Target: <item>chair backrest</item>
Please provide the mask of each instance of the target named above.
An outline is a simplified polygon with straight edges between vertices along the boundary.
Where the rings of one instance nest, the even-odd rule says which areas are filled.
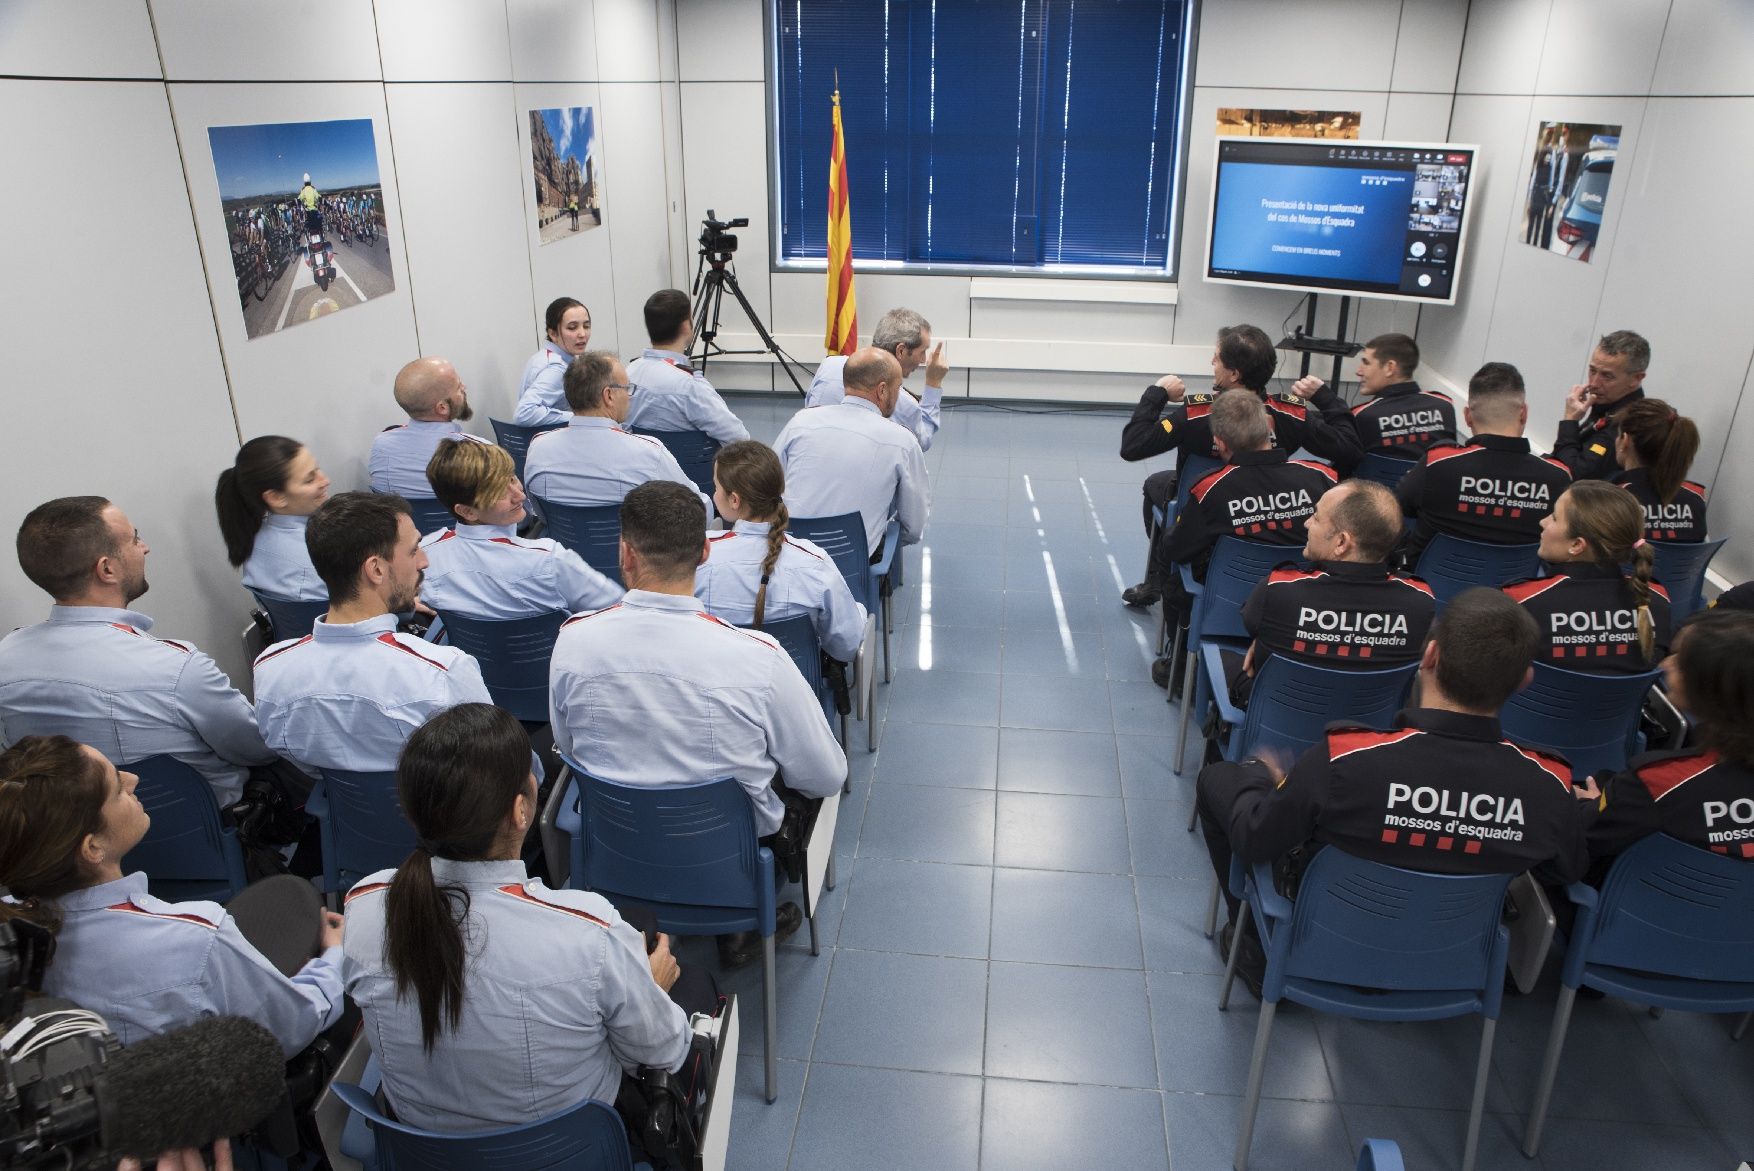
[[[590,1171],[632,1171],[633,1164],[625,1125],[612,1106],[590,1098],[561,1113],[523,1126],[466,1134],[445,1134],[421,1130],[385,1117],[371,1095],[357,1086],[336,1080],[331,1087],[338,1098],[367,1121],[375,1137],[379,1171],[558,1171],[584,1168]]]
[[[1419,667],[1416,661],[1397,666],[1364,670],[1323,667],[1270,654],[1262,665],[1250,691],[1240,742],[1244,756],[1267,747],[1283,748],[1294,758],[1322,740],[1327,725],[1339,719],[1353,720],[1374,727],[1388,727],[1401,707]]]
[[[526,455],[529,444],[536,435],[565,426],[565,422],[533,427],[514,424],[495,419],[489,419],[498,444],[513,457],[517,477],[523,481]]]
[[[1398,991],[1478,991],[1485,1015],[1495,1019],[1502,996],[1509,933],[1500,924],[1509,874],[1461,876],[1427,874],[1362,860],[1331,846],[1319,851],[1300,881],[1290,926],[1290,943],[1282,977]],[[1267,989],[1266,999],[1277,999],[1277,990]]]
[[[569,614],[562,612],[509,620],[488,621],[447,610],[439,612],[451,644],[469,653],[479,664],[484,681],[496,705],[526,722],[547,722],[549,715],[548,692],[549,663],[558,633]]]
[[[875,613],[877,599],[870,569],[870,551],[862,516],[858,511],[837,516],[812,518],[792,517],[788,523],[788,532],[793,536],[811,541],[828,554],[842,574],[853,597],[866,606],[868,612]]]
[[[713,464],[721,445],[717,439],[707,433],[698,431],[659,431],[631,427],[633,433],[656,439],[666,447],[675,458],[683,471],[702,491],[710,496],[714,491]]]
[[[1176,511],[1168,518],[1171,523],[1185,505],[1193,487],[1202,479],[1224,465],[1222,461],[1212,457],[1193,455],[1178,466],[1176,501]]]
[[[1644,695],[1660,678],[1660,670],[1634,674],[1588,674],[1536,662],[1532,682],[1510,698],[1500,714],[1505,736],[1518,743],[1551,750],[1567,757],[1578,780],[1604,769],[1619,770],[1635,752]]]
[[[758,629],[774,638],[794,662],[813,691],[820,693],[823,686],[821,645],[812,619],[806,614],[787,619],[764,622],[759,628],[745,623],[746,629]]]
[[[416,833],[400,809],[395,773],[321,769],[322,784],[306,807],[320,821],[326,884],[330,890],[345,889],[361,878],[376,871],[399,866],[415,846]]]
[[[304,601],[280,598],[252,590],[253,596],[263,611],[267,613],[272,631],[270,640],[276,642],[303,637],[311,633],[315,621],[328,610],[328,600]]]
[[[1369,480],[1383,485],[1393,490],[1412,468],[1418,465],[1419,460],[1399,458],[1378,452],[1370,452],[1365,454],[1353,473],[1354,478]]]
[[[1677,623],[1700,608],[1703,581],[1708,566],[1728,538],[1721,538],[1714,541],[1696,542],[1650,541],[1655,557],[1652,576],[1665,586],[1669,594],[1671,623]]]
[[[619,563],[620,505],[584,506],[563,504],[532,496],[537,503],[548,534],[581,557],[595,570],[617,583],[621,580]]]
[[[1475,586],[1498,588],[1510,581],[1535,576],[1539,570],[1538,544],[1504,545],[1487,544],[1440,533],[1435,535],[1420,555],[1415,573],[1433,588],[1439,608],[1465,589]]]
[[[413,519],[416,529],[422,536],[451,527],[456,523],[456,519],[449,509],[435,498],[427,497],[406,497],[413,513]]]
[[[1194,628],[1200,638],[1248,638],[1248,633],[1242,622],[1242,607],[1256,587],[1269,576],[1275,565],[1299,557],[1300,549],[1248,541],[1233,537],[1220,537],[1215,544],[1198,603],[1199,621]]]
[[[124,858],[123,871],[143,870],[151,881],[178,884],[180,893],[190,897],[197,886],[209,890],[221,902],[245,886],[242,854],[233,829],[223,823],[217,800],[207,779],[191,766],[168,755],[155,755],[117,767],[140,777],[135,793],[152,820],[146,835]]]
[[[1587,962],[1697,980],[1754,984],[1754,862],[1720,855],[1658,833],[1636,843],[1616,859],[1602,888],[1593,932],[1587,944]]]

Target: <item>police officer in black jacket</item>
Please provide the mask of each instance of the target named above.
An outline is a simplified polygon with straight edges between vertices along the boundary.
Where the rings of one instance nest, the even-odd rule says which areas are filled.
[[[1419,362],[1419,347],[1409,335],[1390,332],[1371,339],[1360,354],[1356,371],[1360,397],[1367,400],[1352,408],[1352,416],[1362,451],[1412,461],[1418,460],[1434,443],[1456,441],[1456,414],[1453,400],[1441,392],[1423,389],[1412,379]],[[1305,379],[1292,387],[1295,394]]]
[[[1418,523],[1403,545],[1403,556],[1410,566],[1438,532],[1488,544],[1526,544],[1538,541],[1541,521],[1572,477],[1558,460],[1534,455],[1524,434],[1527,418],[1525,387],[1519,371],[1508,363],[1489,362],[1471,378],[1464,418],[1474,437],[1465,442],[1439,443],[1427,451],[1422,461],[1401,480],[1395,491],[1405,513]]]
[[[1315,850],[1332,846],[1371,861],[1442,874],[1519,873],[1533,868],[1552,882],[1576,881],[1588,867],[1584,833],[1600,794],[1593,782],[1574,788],[1570,766],[1561,758],[1505,741],[1496,715],[1505,701],[1528,680],[1539,636],[1530,617],[1498,592],[1478,587],[1459,594],[1438,617],[1419,666],[1420,706],[1400,713],[1392,730],[1337,724],[1285,774],[1281,763],[1254,760],[1210,765],[1200,773],[1196,797],[1211,859],[1222,883],[1227,878],[1232,854],[1249,864],[1282,860],[1292,883]],[[1256,992],[1263,961],[1257,941],[1242,952],[1242,973]],[[1233,922],[1237,907],[1225,887]],[[1228,950],[1229,927],[1220,939]]]
[[[1645,338],[1630,330],[1619,330],[1601,337],[1590,359],[1586,384],[1574,385],[1568,394],[1553,453],[1571,472],[1575,479],[1610,479],[1620,467],[1616,449],[1619,414],[1626,406],[1645,397],[1642,385],[1650,360],[1650,347]]]

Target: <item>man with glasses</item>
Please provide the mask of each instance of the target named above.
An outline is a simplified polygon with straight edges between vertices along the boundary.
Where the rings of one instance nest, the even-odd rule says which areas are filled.
[[[565,398],[574,415],[566,427],[538,435],[529,446],[525,468],[526,488],[536,498],[576,506],[619,505],[631,489],[651,480],[670,480],[694,489],[710,512],[711,502],[685,474],[672,454],[658,441],[621,430],[629,414],[631,389],[626,368],[619,357],[607,351],[588,351],[571,361],[562,380]]]

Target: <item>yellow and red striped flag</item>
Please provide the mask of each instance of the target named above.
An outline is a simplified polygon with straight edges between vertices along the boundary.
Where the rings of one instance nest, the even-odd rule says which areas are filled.
[[[857,347],[858,326],[851,249],[850,208],[847,182],[845,149],[838,88],[833,93],[832,136],[827,215],[826,353],[851,355]]]

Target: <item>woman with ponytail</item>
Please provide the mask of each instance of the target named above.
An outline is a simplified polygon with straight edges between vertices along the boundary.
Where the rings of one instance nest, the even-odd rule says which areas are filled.
[[[1553,512],[1543,519],[1539,554],[1551,569],[1551,576],[1506,585],[1505,591],[1534,615],[1547,644],[1536,661],[1571,670],[1595,673],[1638,673],[1654,669],[1666,655],[1671,622],[1667,591],[1650,577],[1655,553],[1643,536],[1644,511],[1630,493],[1603,480],[1580,480],[1557,499]]]
[[[1707,540],[1706,488],[1685,478],[1700,445],[1697,425],[1660,399],[1641,399],[1622,409],[1615,454],[1622,469],[1612,480],[1632,493],[1646,512],[1646,539],[1696,543]]]
[[[304,540],[308,519],[327,499],[330,482],[309,449],[293,439],[272,435],[253,439],[241,446],[233,466],[220,472],[215,493],[216,508],[230,563],[242,569],[242,584],[254,592],[290,601],[326,601],[328,591],[315,572]]]
[[[817,545],[786,533],[789,516],[783,500],[784,471],[774,450],[753,439],[733,442],[720,449],[714,464],[714,502],[721,516],[734,523],[731,531],[711,536],[710,557],[697,569],[695,595],[711,614],[740,625],[753,626],[808,614],[825,652],[841,662],[851,662],[863,639],[867,616],[864,607],[855,600],[832,560]]]
[[[290,1058],[341,1017],[344,1007],[341,984],[342,916],[323,911],[309,884],[290,875],[267,879],[238,894],[229,905],[238,915],[302,937],[293,949],[310,958],[289,977],[256,948],[227,909],[212,901],[168,902],[150,895],[146,873],[123,874],[122,862],[148,831],[151,819],[135,795],[136,775],[118,770],[96,750],[64,736],[25,736],[0,755],[0,883],[12,896],[0,904],[0,921],[23,920],[56,936],[55,956],[45,973],[43,991],[99,1013],[124,1045],[217,1015],[243,1015],[272,1031]],[[284,937],[269,945],[276,953],[288,951]]]
[[[402,1123],[462,1134],[519,1125],[557,1114],[588,1098],[614,1103],[624,1068],[679,1068],[689,1048],[688,1018],[668,993],[681,974],[664,935],[655,936],[655,948],[599,894],[551,889],[527,874],[520,851],[539,810],[529,739],[518,720],[495,706],[472,703],[455,706],[433,717],[407,740],[397,772],[399,804],[416,834],[416,848],[397,869],[368,876],[346,896],[350,921],[343,966],[348,992],[363,1011],[369,1042],[382,1068],[384,1092]]]

